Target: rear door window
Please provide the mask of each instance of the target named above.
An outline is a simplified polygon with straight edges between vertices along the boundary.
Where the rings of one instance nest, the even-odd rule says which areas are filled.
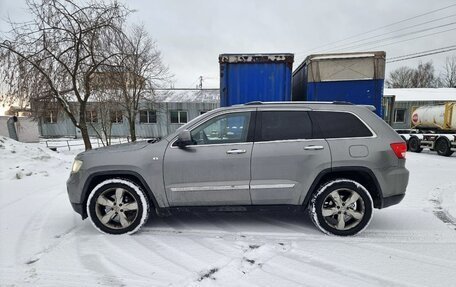
[[[369,137],[373,135],[367,126],[356,116],[350,113],[346,112],[318,111],[309,112],[310,117],[315,127],[314,138],[341,138],[364,137]]]
[[[267,141],[286,140],[307,139],[312,138],[312,125],[308,113],[305,111],[263,111],[259,113],[256,137],[256,141]]]

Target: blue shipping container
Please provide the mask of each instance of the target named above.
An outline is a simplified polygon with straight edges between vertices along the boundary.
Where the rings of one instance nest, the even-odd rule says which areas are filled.
[[[255,101],[291,101],[291,78],[292,72],[293,54],[222,54],[219,56],[220,70],[220,107],[228,106]]]
[[[382,116],[382,103],[385,67],[385,52],[357,52],[355,53],[345,53],[313,55],[309,56],[293,73],[293,86],[292,97],[293,101],[345,101],[357,104],[371,105],[375,106],[377,115]]]

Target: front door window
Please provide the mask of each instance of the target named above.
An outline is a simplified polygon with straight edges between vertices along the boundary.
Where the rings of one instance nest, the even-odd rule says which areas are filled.
[[[235,113],[222,115],[214,118],[204,123],[190,132],[195,145],[219,144],[234,143],[239,143],[246,142],[250,120],[250,112],[245,112],[241,113]]]

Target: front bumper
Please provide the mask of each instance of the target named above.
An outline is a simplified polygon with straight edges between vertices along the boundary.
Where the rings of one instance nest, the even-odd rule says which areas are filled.
[[[74,211],[81,215],[81,216],[84,220],[87,217],[84,206],[83,207],[83,202],[81,202],[81,194],[83,189],[81,177],[82,176],[81,171],[77,173],[72,173],[66,183],[67,187],[67,190],[70,202]]]
[[[84,209],[82,204],[74,203],[70,202],[74,211],[81,215],[82,218],[85,219],[87,217]]]

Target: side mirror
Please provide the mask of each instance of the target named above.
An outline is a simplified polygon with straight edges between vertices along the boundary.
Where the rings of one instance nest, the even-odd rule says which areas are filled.
[[[176,142],[176,144],[177,146],[182,148],[188,145],[194,144],[193,143],[191,136],[190,131],[186,130],[182,130],[178,135],[178,139]]]

